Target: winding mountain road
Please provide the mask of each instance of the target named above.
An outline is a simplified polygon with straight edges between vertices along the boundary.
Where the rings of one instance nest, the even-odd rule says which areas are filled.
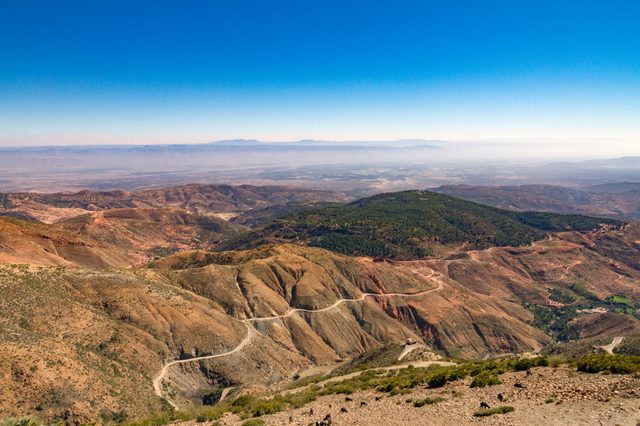
[[[422,276],[426,279],[432,279],[437,276],[440,276],[436,280],[438,284],[435,288],[419,292],[411,293],[363,293],[357,298],[346,298],[340,299],[328,307],[317,309],[311,309],[295,308],[291,309],[284,314],[264,317],[249,318],[240,320],[247,328],[247,334],[241,342],[235,347],[228,351],[216,354],[196,357],[171,361],[165,364],[153,380],[153,387],[156,395],[166,400],[174,409],[179,409],[176,404],[162,394],[162,383],[168,372],[171,367],[177,364],[181,364],[225,357],[240,352],[255,336],[258,332],[253,325],[255,322],[276,320],[288,317],[300,312],[309,313],[316,313],[325,312],[334,309],[344,303],[349,303],[362,302],[368,297],[375,297],[379,298],[388,297],[399,297],[406,298],[419,297],[434,292],[440,291],[445,287],[440,274],[432,270],[428,276]],[[424,268],[413,269],[412,273],[417,273]]]
[[[154,392],[159,396],[163,398],[161,384],[169,369],[173,365],[199,361],[209,359],[213,359],[228,356],[241,351],[253,338],[257,332],[253,326],[247,323],[245,323],[247,330],[247,334],[245,337],[236,347],[229,351],[217,354],[197,357],[172,361],[164,365],[159,373],[153,380],[153,384]],[[174,403],[167,398],[164,399],[177,410],[179,408]]]

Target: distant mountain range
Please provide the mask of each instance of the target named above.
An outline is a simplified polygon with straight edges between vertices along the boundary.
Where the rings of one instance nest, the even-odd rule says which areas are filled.
[[[424,148],[440,148],[446,145],[447,141],[435,140],[409,139],[382,141],[333,141],[309,139],[285,142],[285,141],[266,142],[253,139],[233,139],[229,140],[223,140],[210,142],[209,145],[221,146],[244,147],[271,147],[276,146],[299,147],[329,147],[339,149],[348,147],[385,148],[397,149],[402,148],[413,148],[417,147]]]
[[[442,186],[433,190],[437,192],[496,207],[517,211],[529,211],[533,210],[560,213],[578,213],[592,215],[640,219],[640,182],[623,182],[617,183],[603,184],[581,188],[574,188],[550,185],[477,186],[469,185],[456,185]]]

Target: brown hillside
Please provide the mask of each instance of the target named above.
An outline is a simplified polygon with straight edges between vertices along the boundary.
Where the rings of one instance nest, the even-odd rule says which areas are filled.
[[[237,213],[251,209],[295,202],[301,203],[323,201],[345,201],[345,196],[341,193],[274,186],[259,186],[243,185],[239,186],[221,185],[191,184],[177,187],[130,192],[121,190],[100,192],[87,190],[74,193],[0,193],[0,214],[25,215],[47,223],[89,212],[113,209],[140,208],[177,208],[194,212],[209,213]]]
[[[640,280],[640,269],[636,267],[638,227],[606,232],[554,234],[550,240],[519,248],[501,247],[409,262],[375,262],[368,258],[352,258],[321,249],[289,245],[267,246],[255,250],[218,253],[191,250],[156,261],[153,269],[104,269],[120,259],[131,265],[131,252],[116,244],[142,245],[129,221],[166,226],[191,226],[192,216],[183,212],[131,209],[89,215],[55,225],[36,224],[10,219],[2,219],[2,261],[77,266],[68,268],[5,265],[1,267],[0,336],[0,412],[4,415],[26,415],[36,413],[49,420],[96,420],[101,413],[127,412],[132,417],[161,409],[151,381],[168,361],[227,353],[245,342],[239,350],[222,357],[169,366],[160,383],[162,395],[180,407],[199,402],[204,395],[229,386],[263,388],[290,380],[294,374],[318,365],[331,365],[389,343],[403,343],[408,337],[444,354],[475,358],[505,353],[536,351],[564,332],[594,338],[610,332],[599,327],[588,308],[606,312],[606,319],[621,333],[638,329],[638,321],[624,309],[638,305],[637,284]],[[75,235],[89,234],[92,242],[110,234],[111,226],[124,236],[112,245],[89,245]],[[562,327],[548,328],[550,323],[540,323],[540,312],[560,318]],[[362,297],[365,292],[378,294],[403,293],[381,297]],[[625,303],[607,301],[615,295]],[[321,312],[294,312],[297,308]],[[85,264],[102,268],[82,269]]]
[[[52,224],[28,222],[12,218],[0,217],[0,262],[5,263],[22,263],[48,265],[81,266],[102,268],[109,267],[139,266],[147,263],[155,257],[165,255],[182,250],[198,248],[212,249],[235,233],[238,226],[229,224],[225,221],[215,217],[200,215],[177,209],[115,209],[84,214]]]

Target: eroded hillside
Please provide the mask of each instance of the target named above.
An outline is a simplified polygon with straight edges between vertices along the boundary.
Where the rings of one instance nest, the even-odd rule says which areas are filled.
[[[640,226],[598,226],[601,220],[577,216],[527,215],[517,219],[492,209],[490,220],[476,222],[467,213],[483,214],[483,207],[463,205],[471,209],[463,216],[487,237],[496,229],[542,233],[532,244],[485,247],[462,240],[446,246],[440,255],[405,261],[339,254],[295,239],[239,251],[209,251],[237,238],[240,227],[210,215],[177,208],[121,208],[90,212],[49,225],[5,217],[0,220],[0,398],[1,415],[38,415],[48,420],[85,421],[139,417],[174,406],[182,408],[216,400],[224,392],[260,391],[322,367],[325,371],[379,347],[413,341],[431,356],[478,358],[503,354],[538,351],[555,342],[640,334],[638,283],[640,279]],[[448,231],[472,232],[454,217],[445,215],[440,222]],[[443,213],[437,207],[425,210],[427,217]],[[317,220],[306,208],[295,215]],[[366,220],[361,209],[354,220],[361,225]],[[401,248],[404,239],[384,240]],[[372,211],[386,212],[384,205]]]
[[[640,277],[638,271],[590,248],[586,242],[601,237],[625,242],[629,231],[618,231],[611,235],[592,234],[581,244],[574,242],[575,234],[561,234],[551,240],[524,248],[497,248],[471,252],[447,259],[437,258],[408,262],[374,262],[367,258],[350,258],[319,249],[288,245],[265,247],[254,251],[221,253],[184,252],[157,262],[151,270],[97,270],[3,266],[2,314],[3,413],[27,414],[37,410],[49,418],[95,418],[94,405],[115,414],[121,409],[134,416],[160,409],[160,399],[155,396],[151,381],[169,360],[230,352],[252,334],[241,350],[224,357],[188,362],[170,367],[162,381],[162,395],[181,406],[200,402],[203,396],[230,386],[260,389],[290,379],[294,374],[316,365],[332,364],[388,343],[414,339],[443,354],[476,358],[492,354],[535,351],[552,341],[553,330],[536,327],[536,309],[568,309],[572,312],[567,328],[603,314],[588,311],[593,303],[613,315],[623,315],[627,333],[639,333],[638,321],[618,311],[618,305],[607,302],[612,295],[626,295],[629,305],[638,304],[633,291]],[[552,299],[555,288],[575,293],[576,301],[565,304]],[[362,298],[363,292],[415,294],[433,289],[419,297],[387,296]],[[320,312],[292,312],[293,309],[324,310]],[[248,324],[241,321],[252,318],[268,318]],[[62,384],[55,378],[60,374],[68,378]],[[356,299],[336,305],[342,299]],[[579,281],[580,291],[573,287]]]
[[[150,208],[176,208],[194,212],[228,215],[236,214],[247,210],[296,202],[343,201],[346,197],[340,193],[329,191],[318,191],[276,186],[224,185],[191,184],[176,187],[144,190],[131,192],[122,190],[108,191],[89,191],[54,193],[23,192],[19,193],[0,193],[0,215],[6,215],[48,223],[90,212],[113,209]]]

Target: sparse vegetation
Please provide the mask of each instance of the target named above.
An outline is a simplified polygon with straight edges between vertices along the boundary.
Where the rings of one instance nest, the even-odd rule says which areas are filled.
[[[427,405],[435,404],[441,402],[445,401],[447,399],[440,397],[428,397],[423,399],[417,400],[413,402],[414,407],[418,408]]]
[[[615,348],[614,353],[624,355],[640,356],[640,336],[629,336],[631,337],[626,337],[623,341],[619,346]]]
[[[491,386],[501,384],[499,377],[495,374],[494,374],[489,371],[483,371],[476,375],[473,379],[469,387],[475,388]]]
[[[242,395],[231,401],[225,401],[216,405],[191,412],[179,412],[171,411],[149,419],[126,423],[130,426],[159,426],[178,420],[216,421],[226,412],[236,413],[241,419],[260,420],[254,418],[262,416],[301,407],[323,395],[342,394],[346,395],[372,389],[395,395],[408,393],[417,386],[432,387],[429,382],[442,386],[448,382],[473,377],[471,387],[481,387],[494,385],[500,383],[499,375],[511,371],[525,371],[529,369],[547,366],[558,366],[561,362],[556,358],[551,360],[545,357],[507,358],[478,362],[462,362],[458,365],[444,367],[435,365],[427,368],[415,368],[411,367],[395,370],[367,370],[356,376],[339,382],[331,382],[322,386],[314,384],[303,390],[273,396],[258,397],[254,395]],[[610,371],[612,373],[628,373],[640,370],[640,357],[633,357],[618,355],[591,355],[578,361],[578,370],[588,372]],[[404,401],[417,407],[444,402],[445,398],[436,396],[419,399],[409,398]],[[504,406],[478,411],[473,414],[479,417],[512,412],[514,407]],[[451,397],[456,398],[462,396],[462,392],[454,392]],[[548,398],[545,403],[554,403],[554,398]],[[569,359],[561,363],[571,363]]]
[[[524,371],[528,370],[533,367],[549,366],[549,360],[545,357],[537,357],[533,358],[522,358],[517,361],[514,365],[514,371]]]
[[[124,410],[112,411],[104,410],[100,412],[100,416],[104,423],[121,423],[125,422],[128,418],[128,413]]]
[[[38,419],[33,417],[28,417],[26,418],[16,419],[12,418],[8,418],[0,421],[0,426],[40,426],[44,424]]]
[[[85,240],[77,225],[87,221],[88,216],[63,225],[73,232],[54,231],[58,225],[25,224],[17,218],[7,222],[31,229],[28,252],[16,240],[11,232],[5,233],[8,250],[0,255],[36,255],[36,261],[63,262],[78,267],[39,266],[34,264],[0,265],[0,288],[8,296],[0,304],[6,360],[15,356],[5,383],[10,393],[26,384],[22,403],[10,408],[14,415],[28,415],[31,409],[49,421],[74,401],[82,399],[82,404],[74,404],[73,420],[87,419],[105,424],[159,425],[188,419],[200,422],[218,421],[224,413],[233,412],[244,420],[301,407],[323,395],[351,395],[365,390],[384,392],[389,395],[413,394],[411,403],[429,405],[430,398],[423,400],[425,389],[439,389],[448,383],[466,378],[476,388],[500,383],[500,375],[507,371],[523,371],[545,365],[557,366],[561,361],[547,358],[519,359],[512,357],[481,362],[462,362],[452,367],[407,368],[398,370],[371,370],[396,364],[403,345],[390,345],[370,351],[328,374],[296,380],[284,394],[232,395],[219,404],[221,389],[199,397],[206,407],[174,411],[152,393],[150,367],[177,356],[212,354],[232,347],[246,332],[236,318],[252,314],[246,308],[242,294],[249,299],[254,316],[270,315],[272,308],[281,313],[281,307],[328,306],[337,298],[357,297],[360,291],[415,292],[439,283],[438,291],[454,294],[465,286],[471,298],[476,278],[479,288],[495,276],[488,266],[498,256],[503,260],[496,292],[490,285],[483,303],[472,303],[467,320],[455,324],[434,323],[432,316],[419,303],[395,304],[396,298],[389,298],[388,316],[371,303],[347,303],[339,309],[353,316],[345,330],[359,330],[358,327],[378,339],[380,335],[399,337],[396,318],[405,322],[402,326],[422,330],[428,346],[450,356],[473,356],[488,349],[497,350],[495,337],[487,338],[484,348],[460,332],[461,340],[443,338],[478,320],[477,335],[504,336],[502,350],[525,350],[527,338],[542,336],[526,326],[526,317],[512,310],[515,296],[541,305],[530,308],[536,311],[535,324],[562,341],[578,335],[572,328],[590,326],[589,315],[612,317],[620,322],[627,318],[616,314],[639,315],[637,297],[627,289],[637,276],[629,265],[635,252],[631,240],[609,241],[605,249],[631,252],[627,260],[598,253],[599,246],[588,248],[603,232],[580,236],[565,233],[535,246],[466,254],[462,249],[446,259],[451,259],[449,271],[441,268],[441,258],[419,264],[374,260],[352,259],[318,249],[293,245],[268,245],[258,250],[217,252],[190,251],[176,254],[171,251],[215,241],[194,235],[164,241],[162,235],[145,238],[145,249],[139,247],[137,238],[144,234],[127,232],[111,241],[108,234],[95,241]],[[367,253],[402,259],[420,257],[435,250],[439,254],[453,247],[480,248],[489,246],[528,244],[542,229],[589,228],[588,219],[574,217],[562,224],[556,216],[534,215],[532,227],[518,215],[417,191],[382,195],[352,203],[299,209],[266,228],[276,237],[354,254]],[[264,358],[255,349],[244,354],[255,362],[246,372],[243,368],[217,370],[216,363],[191,364],[171,372],[238,384],[234,393],[255,376],[260,386],[274,378],[272,365],[283,359],[286,365],[280,371],[295,370],[295,358],[278,358],[282,347],[275,338],[260,348]],[[631,359],[582,358],[579,369],[607,374],[637,371],[638,362]],[[157,219],[168,218],[162,211],[125,209],[105,217],[111,221],[147,221],[158,213]],[[172,380],[164,380],[162,394],[183,407],[185,398],[196,400]],[[135,245],[137,263],[151,255],[170,257],[156,260],[155,269],[128,265],[128,250]],[[314,362],[298,343],[308,337],[293,321],[282,321],[302,355]],[[64,378],[43,397],[35,385],[55,372]],[[638,355],[638,340],[628,338],[615,350],[621,354]],[[568,252],[579,251],[585,265],[564,270]],[[194,223],[205,232],[221,231],[234,222]],[[365,371],[347,380],[318,384],[329,378],[355,371]],[[480,320],[482,305],[495,300],[501,314],[487,309]],[[298,316],[308,322],[325,321],[327,314]],[[191,214],[170,216],[179,220],[176,226],[190,225]],[[554,300],[571,306],[545,306],[548,287]],[[357,351],[372,347],[374,341],[360,339]],[[158,409],[162,413],[140,421],[135,417]],[[328,333],[326,343],[336,350],[337,336]],[[404,359],[419,359],[424,353],[421,347]],[[548,253],[553,267],[547,272],[542,253]],[[437,308],[449,309],[448,298],[433,298],[444,305]],[[526,286],[531,277],[536,283],[542,276],[543,286]],[[602,307],[607,311],[579,312],[585,308]],[[450,398],[443,390],[427,391]],[[114,243],[116,251],[100,251]],[[304,276],[305,292],[297,285]],[[221,293],[230,288],[237,296]],[[585,346],[592,352],[594,339]]]
[[[577,370],[582,372],[593,373],[606,372],[616,374],[626,374],[640,371],[640,356],[600,354],[592,354],[581,358],[577,363]]]
[[[242,426],[262,426],[266,423],[261,419],[249,419],[251,420],[247,420],[242,423]]]
[[[495,415],[500,414],[504,414],[509,413],[515,411],[515,408],[511,406],[502,406],[500,407],[491,408],[487,409],[482,409],[477,411],[472,414],[476,417],[483,417]]]

